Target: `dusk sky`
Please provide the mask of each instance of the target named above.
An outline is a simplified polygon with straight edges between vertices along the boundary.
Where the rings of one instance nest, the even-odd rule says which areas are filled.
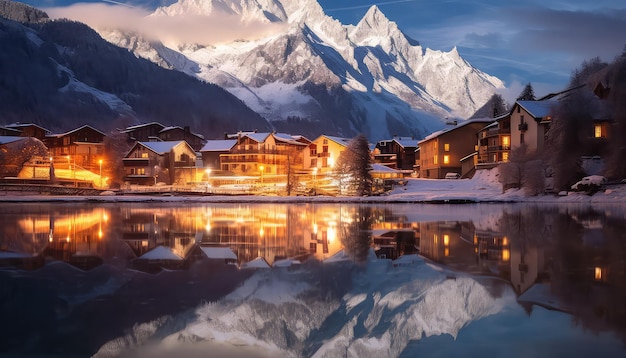
[[[573,69],[580,66],[583,61],[597,56],[609,63],[626,48],[626,2],[622,0],[549,0],[516,2],[497,0],[394,0],[384,1],[348,0],[319,0],[326,13],[346,24],[355,24],[365,13],[370,6],[377,5],[390,20],[395,21],[403,32],[426,47],[437,50],[448,51],[456,46],[461,54],[470,64],[504,81],[510,92],[505,99],[519,94],[526,83],[531,82],[538,97],[562,89],[566,86]],[[69,0],[26,0],[28,4],[47,10],[51,7],[66,6],[77,1]],[[160,0],[122,0],[122,2],[152,10]]]

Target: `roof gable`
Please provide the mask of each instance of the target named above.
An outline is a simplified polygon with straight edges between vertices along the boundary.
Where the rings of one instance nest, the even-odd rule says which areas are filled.
[[[554,100],[547,100],[543,101],[517,101],[513,108],[513,109],[517,106],[519,106],[532,116],[535,118],[542,118],[550,115],[552,108],[557,106],[558,102]]]
[[[237,143],[237,140],[232,139],[230,140],[210,140],[206,142],[206,143],[200,151],[200,152],[223,151],[228,151],[232,149]]]

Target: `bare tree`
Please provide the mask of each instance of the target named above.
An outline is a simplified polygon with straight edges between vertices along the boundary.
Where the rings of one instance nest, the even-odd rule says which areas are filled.
[[[348,143],[345,150],[340,154],[335,165],[335,172],[340,180],[341,191],[345,188],[347,194],[361,196],[366,195],[370,195],[372,191],[372,184],[373,180],[370,172],[371,168],[371,159],[368,140],[362,133]]]
[[[109,133],[104,139],[104,150],[107,158],[109,174],[111,179],[112,187],[120,185],[125,175],[123,161],[124,157],[132,147],[133,143],[129,138],[127,134],[118,130],[116,130]]]
[[[526,145],[511,149],[511,154],[508,162],[498,165],[500,183],[503,185],[503,191],[512,188],[524,188],[526,195],[537,195],[544,192],[545,185],[544,162],[534,153],[529,153]]]

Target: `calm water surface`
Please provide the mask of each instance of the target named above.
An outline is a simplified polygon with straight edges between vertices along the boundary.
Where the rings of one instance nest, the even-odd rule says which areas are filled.
[[[530,357],[545,356],[605,357],[626,356],[626,208],[622,205],[600,206],[473,205],[239,204],[74,204],[51,203],[47,204],[2,204],[0,217],[0,355],[77,356],[281,356],[407,357],[422,356]]]

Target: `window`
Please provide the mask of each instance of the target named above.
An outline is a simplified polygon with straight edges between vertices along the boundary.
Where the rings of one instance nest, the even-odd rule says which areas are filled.
[[[317,165],[317,158],[312,158],[310,161],[310,167],[316,167]]]
[[[327,139],[323,139],[323,144],[326,145],[328,144],[328,140]]]
[[[149,156],[150,155],[146,152],[142,152],[144,153],[141,153],[141,158],[148,158]]]
[[[328,153],[328,147],[326,144],[324,147],[323,145],[322,152],[324,153]]]
[[[524,133],[521,133],[520,136],[520,143],[523,144],[525,143],[524,137]]]
[[[503,151],[502,156],[504,162],[508,162],[509,157],[509,153],[508,152],[504,152]]]
[[[145,168],[137,168],[136,173],[138,175],[145,175]]]
[[[506,149],[510,148],[510,137],[508,136],[503,136],[502,139],[502,145],[503,149]]]
[[[434,164],[438,164],[438,157],[436,154],[433,158],[433,162]]]
[[[597,138],[603,138],[604,136],[603,130],[602,129],[602,125],[600,124],[595,124],[594,127],[594,137]]]
[[[446,152],[450,151],[450,145],[449,143],[445,143],[444,146],[444,151]]]
[[[524,115],[521,115],[520,118],[520,122],[521,124],[525,123],[525,120]]]
[[[135,174],[135,170],[136,169],[132,168],[130,170],[130,175],[134,175]]]
[[[446,164],[450,164],[450,156],[448,155],[444,155],[443,158],[443,163]]]

